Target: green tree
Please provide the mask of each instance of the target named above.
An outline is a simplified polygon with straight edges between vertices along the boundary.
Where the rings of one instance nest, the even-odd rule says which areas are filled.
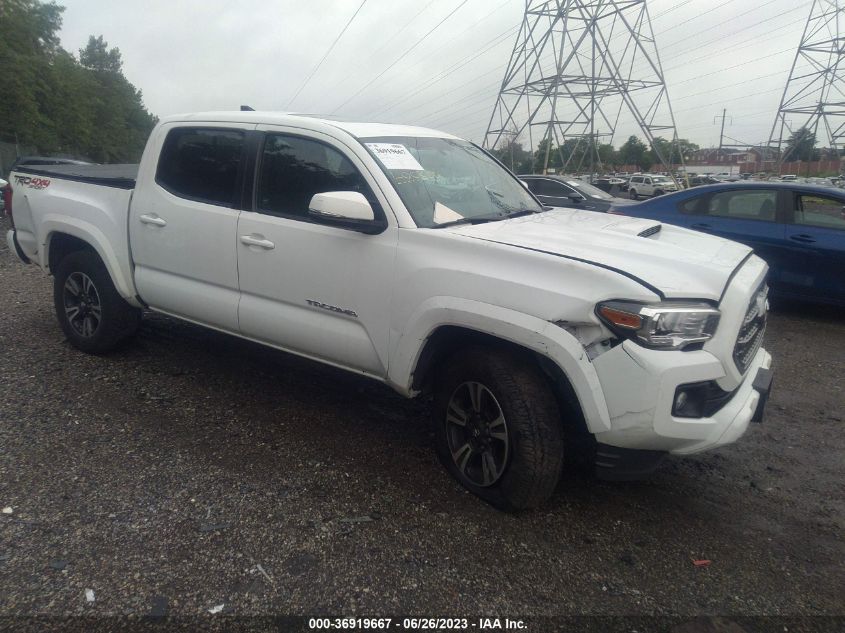
[[[562,168],[563,164],[561,160],[561,153],[560,148],[552,145],[550,140],[547,138],[540,141],[534,154],[534,167],[532,171],[535,173],[543,173],[546,159],[546,153],[548,147],[548,169],[553,169],[558,171]]]
[[[672,163],[677,164],[681,162],[680,159],[682,154],[684,162],[688,162],[692,157],[694,153],[700,149],[699,145],[690,141],[687,139],[678,139],[672,157]],[[681,155],[677,154],[679,150]]]
[[[39,152],[72,154],[105,162],[137,161],[156,119],[144,107],[141,93],[122,75],[122,57],[117,47],[110,49],[102,36],[89,38],[88,46],[80,51],[79,61],[60,47],[58,33],[61,27],[63,7],[51,2],[43,3],[36,0],[0,0],[0,66],[3,70],[3,86],[0,90],[0,138],[7,140],[19,139],[22,144],[37,146]]]
[[[34,144],[49,144],[54,141],[50,136],[50,125],[43,112],[43,100],[50,94],[51,64],[58,50],[58,32],[60,28],[62,8],[52,3],[42,4],[33,0],[1,0],[0,5],[0,67],[3,71],[3,84],[0,90],[0,136],[10,140],[17,136]]]
[[[514,138],[509,138],[507,142],[494,150],[490,152],[510,169],[515,173],[519,174],[532,172],[532,157],[530,153],[523,148],[522,144]]]
[[[598,156],[601,161],[602,165],[606,171],[613,171],[619,162],[618,154],[612,144],[606,143],[608,144],[599,144],[597,148]]]
[[[685,163],[689,158],[693,152],[699,149],[698,145],[686,139],[678,139],[674,143],[661,137],[655,137],[651,149],[653,162],[657,163],[660,159],[656,150],[659,149],[664,159],[668,161],[670,165],[676,165],[681,163],[682,156]]]
[[[819,159],[819,152],[815,148],[817,141],[815,133],[811,132],[808,128],[802,127],[792,134],[789,139],[784,154],[784,161],[791,161],[798,160],[813,161]]]
[[[561,166],[564,171],[569,172],[581,171],[589,165],[589,140],[581,138],[569,138],[564,140],[564,143],[557,148],[562,160]]]
[[[626,165],[637,165],[641,170],[646,170],[654,163],[646,144],[636,137],[632,135],[628,139],[619,149],[618,154],[620,163]]]
[[[112,73],[119,74],[122,70],[122,59],[120,51],[115,47],[108,51],[108,44],[101,35],[95,38],[92,34],[89,38],[87,46],[79,51],[79,59],[82,66],[91,70],[103,73]]]

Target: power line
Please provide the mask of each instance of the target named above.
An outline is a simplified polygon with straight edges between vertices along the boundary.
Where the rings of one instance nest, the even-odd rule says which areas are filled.
[[[691,49],[684,49],[680,54],[686,53],[691,50],[696,50],[722,40],[727,39],[727,37],[736,35],[755,27],[806,7],[809,3],[805,2],[771,16],[762,20],[753,23],[730,33],[720,35],[716,38],[703,43],[699,44]],[[749,13],[749,10],[730,19],[708,28],[701,31],[699,33],[713,29],[733,21],[734,18]],[[665,47],[668,48],[687,41],[687,39],[680,39]],[[767,35],[775,30],[766,32]]]
[[[781,16],[792,12],[797,9],[793,8],[785,11],[743,28],[733,33],[732,35],[744,31]],[[760,57],[732,66],[727,69],[712,72],[707,74],[709,75],[715,74],[724,70],[733,69],[739,67],[774,56],[778,54],[781,54],[786,51],[781,50],[777,53]],[[708,46],[711,42],[706,42],[685,50],[680,54],[687,55]],[[473,96],[482,94],[492,90],[498,86],[498,83],[494,84],[491,84],[479,91],[473,93]],[[681,62],[664,70],[668,71],[683,67],[687,65],[686,62]],[[710,92],[735,86],[740,84],[731,84],[729,85],[710,89],[706,92]],[[768,31],[762,34],[754,40],[764,37],[768,37],[772,31]],[[426,119],[430,119],[431,115],[434,115],[448,108],[444,108],[436,111],[430,115],[426,116]],[[699,78],[699,75],[694,78],[675,83],[685,83],[688,81],[694,80]],[[779,74],[780,72],[772,73],[763,77],[768,77]],[[675,24],[674,26],[661,32],[666,33],[676,26]],[[718,6],[724,6],[734,0],[730,0]],[[681,100],[688,98],[688,96],[678,98]],[[754,44],[753,40],[745,45]],[[704,93],[696,93],[697,94],[691,96],[697,96]],[[446,119],[447,122],[455,119]],[[783,27],[780,27],[774,30],[779,30]],[[762,77],[758,77],[754,79],[760,79]],[[793,49],[784,49],[788,51]],[[452,105],[457,102],[452,102]],[[466,108],[461,109],[466,111]],[[482,74],[478,77],[484,76]],[[460,118],[466,118],[465,116]],[[796,8],[801,8],[801,6]]]
[[[305,79],[299,88],[286,105],[287,110],[293,102],[299,95],[327,58],[343,35],[352,23],[360,11],[363,7],[367,0],[362,0],[362,2],[332,43],[326,52],[317,64]]]
[[[502,43],[506,37],[512,34],[519,29],[519,26],[515,26],[498,35],[487,42],[481,45],[483,47],[497,40],[496,45]],[[692,2],[692,0],[684,0],[684,1],[656,14],[652,18],[652,22]],[[446,72],[426,78],[425,82],[427,87],[451,73],[452,72]],[[482,53],[477,53],[458,60],[455,65],[460,64],[465,61],[471,61],[479,57]],[[478,76],[475,78],[477,79],[502,69],[498,66]],[[382,110],[378,110],[377,112],[390,110],[393,107],[399,103],[394,101],[393,104]],[[498,7],[479,22],[483,20],[497,10],[506,4],[507,2]],[[408,96],[417,94],[421,91],[418,90]],[[729,0],[725,4],[735,1],[736,0]],[[609,39],[611,40],[618,39],[618,37],[614,37]],[[482,52],[486,52],[492,49],[491,47]],[[498,87],[500,82],[496,82],[495,87]],[[669,31],[674,27],[670,27]],[[405,98],[400,101],[406,100]],[[465,32],[470,29],[466,29]]]
[[[676,99],[678,101],[706,94],[709,94],[716,91],[738,86],[747,84],[752,82],[771,77],[784,74],[786,71],[782,70],[764,75],[758,75],[753,78],[730,84],[709,88],[703,91],[682,96]]]
[[[463,58],[445,71],[425,81],[421,87],[398,100],[376,111],[377,112],[387,112],[433,85],[444,78],[452,74],[486,53],[508,40],[506,38],[516,32],[517,26],[495,38],[487,42],[478,52],[468,57]],[[501,67],[496,67],[486,74],[495,71],[500,71]],[[490,43],[490,47],[485,45]]]
[[[391,42],[392,42],[410,26],[415,20],[431,6],[437,0],[430,0],[422,8],[407,21],[405,23],[402,27],[394,32],[392,36],[382,43],[382,45],[371,54],[363,66],[367,67],[371,61],[376,60],[381,52],[386,49]],[[348,83],[355,76],[350,74],[340,81],[335,87],[335,89]]]
[[[696,15],[690,18],[674,24],[669,28],[654,34],[655,38],[667,33],[668,31],[688,23],[692,21],[700,19],[700,15]],[[731,3],[735,2],[735,0],[726,0],[726,1],[714,7],[709,7],[707,11],[711,13]],[[770,4],[777,0],[770,0],[765,4]],[[708,28],[703,30],[709,30]]]
[[[480,52],[463,58],[459,60],[448,70],[437,75],[430,76],[424,80],[424,85],[408,95],[397,101],[392,102],[391,104],[376,111],[375,113],[386,112],[390,110],[434,84],[475,59],[504,42],[506,37],[514,33],[519,27],[515,26],[493,38],[480,46],[484,47],[496,40],[495,46],[491,46]],[[692,2],[692,0],[685,0],[677,4],[656,14],[652,18],[652,22]],[[475,77],[475,79],[488,75],[494,72],[501,72],[501,67],[497,66],[489,71]],[[478,22],[482,21],[504,5],[501,5],[492,12],[483,18]],[[728,0],[715,8],[734,2],[736,0]],[[670,31],[678,25],[676,24],[663,31],[663,33]],[[609,41],[617,40],[619,36],[613,36]],[[412,107],[410,111],[418,110],[420,106]],[[497,82],[493,87],[498,87],[500,82]],[[480,92],[487,92],[486,88]],[[425,102],[423,105],[429,105]],[[464,98],[459,101],[464,101]]]
[[[707,42],[699,43],[695,46],[680,51],[671,56],[675,58],[709,47],[712,44],[726,39],[730,36],[734,36],[738,34],[749,30],[770,21],[804,8],[810,3],[806,2],[790,9],[786,10],[727,34],[723,34]],[[746,47],[754,43],[757,38],[752,38],[752,41],[739,46],[732,46],[714,51],[709,51],[709,54],[714,54],[729,49],[733,51]],[[680,63],[665,69],[667,71],[673,70],[687,65],[684,63]],[[768,36],[784,27],[782,26],[768,31],[760,36]],[[683,39],[661,48],[666,49],[688,40]],[[720,26],[733,20],[727,20],[715,26]],[[710,27],[702,31],[710,30],[716,27]],[[662,32],[667,32],[672,29],[668,29]]]
[[[490,18],[493,14],[497,12],[507,5],[512,4],[514,0],[505,0],[502,3],[496,6],[489,12],[477,20],[471,23],[463,30],[440,42],[440,45],[427,51],[427,54],[422,57],[416,59],[403,69],[408,70],[420,65],[427,60],[438,55],[439,52],[449,44],[460,38],[483,22]],[[514,30],[518,27],[515,26],[508,30]]]
[[[466,93],[455,101],[454,91],[446,92],[432,97],[425,102],[412,107],[411,111],[417,110],[421,107],[430,106],[433,101],[441,100],[448,96],[450,100],[449,104],[445,107],[428,112],[423,116],[423,121],[437,121],[436,126],[450,126],[456,123],[475,117],[486,107],[481,104],[469,103],[461,108],[454,107],[482,95],[490,95],[498,86],[499,82]],[[440,81],[479,57],[479,55],[471,55],[456,62],[449,70],[430,77],[425,80],[425,84],[406,97],[397,102],[389,104],[383,111],[388,111],[392,109]],[[792,25],[786,24],[767,29],[764,33],[756,34],[748,42],[719,49],[735,51],[739,48],[743,48],[754,45],[762,39],[770,37],[772,33],[780,32]],[[781,12],[729,33],[734,36],[746,31],[756,28],[761,24],[768,23],[802,8],[806,3],[802,3],[796,7]],[[708,76],[771,58],[785,52],[784,50],[762,56],[709,73],[704,76]],[[710,41],[685,49],[680,55],[687,57],[697,51],[703,49],[720,40],[725,41],[727,37],[723,35]],[[479,75],[475,74],[472,81],[464,85],[469,86],[488,75],[499,70],[499,66]],[[655,15],[654,20],[681,7],[688,2],[683,2],[675,5],[666,10]],[[659,35],[668,33],[682,24],[692,20],[687,20],[672,25],[661,31]],[[710,12],[728,5],[736,0],[729,0],[707,10]],[[728,89],[738,84],[729,84],[708,91]],[[677,112],[686,112],[698,109],[703,106],[697,104],[692,108],[684,109]],[[683,67],[686,63],[680,62],[666,69],[667,70]],[[720,22],[716,25],[705,30],[711,30],[725,24],[731,20]],[[445,119],[437,119],[443,112],[448,112],[449,116]],[[735,101],[739,99],[717,101],[714,105],[729,101]],[[701,77],[692,78],[676,83],[685,83]],[[684,126],[688,129],[705,126]],[[679,56],[674,54],[673,59],[679,61]],[[766,94],[773,91],[765,91],[757,94]],[[772,73],[764,77],[768,77],[780,73]],[[679,40],[672,45],[679,42],[688,40]],[[495,42],[497,37],[490,41]]]
[[[354,99],[391,69],[403,59],[426,39],[461,8],[466,4],[468,0],[462,0],[462,2],[424,35],[419,39],[398,58],[380,73],[368,82],[359,90],[349,97],[332,111],[331,114],[335,114],[340,109]]]

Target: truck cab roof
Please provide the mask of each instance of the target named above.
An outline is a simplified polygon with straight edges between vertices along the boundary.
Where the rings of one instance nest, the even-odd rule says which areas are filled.
[[[320,131],[329,128],[341,129],[357,138],[397,136],[429,137],[458,139],[458,137],[441,131],[423,127],[385,123],[352,121],[338,118],[328,115],[271,111],[215,111],[174,115],[163,118],[160,123],[186,123],[207,122],[224,123],[228,122],[251,123],[262,125],[284,125]]]

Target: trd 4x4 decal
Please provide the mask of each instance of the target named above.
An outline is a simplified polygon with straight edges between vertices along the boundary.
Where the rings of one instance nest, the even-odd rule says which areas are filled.
[[[35,177],[15,175],[15,182],[17,184],[40,190],[49,187],[51,183],[50,179]]]

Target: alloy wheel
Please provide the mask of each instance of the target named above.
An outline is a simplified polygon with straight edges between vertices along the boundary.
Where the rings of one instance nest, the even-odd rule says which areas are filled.
[[[68,322],[75,333],[84,338],[90,338],[94,336],[102,320],[102,308],[98,291],[91,278],[84,273],[79,271],[71,273],[67,278],[63,288],[63,305]]]
[[[481,487],[489,487],[501,478],[507,464],[510,450],[507,425],[502,409],[492,392],[480,382],[464,382],[455,389],[448,403],[446,415],[446,434],[449,451],[455,464],[462,476],[474,485]]]

